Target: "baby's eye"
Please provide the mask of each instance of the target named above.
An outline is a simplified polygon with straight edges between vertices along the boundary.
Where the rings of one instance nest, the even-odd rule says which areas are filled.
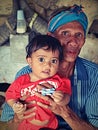
[[[45,59],[41,57],[42,58],[39,58],[40,63],[41,62],[44,62],[45,60]]]
[[[56,64],[58,63],[58,59],[54,59],[50,62]]]

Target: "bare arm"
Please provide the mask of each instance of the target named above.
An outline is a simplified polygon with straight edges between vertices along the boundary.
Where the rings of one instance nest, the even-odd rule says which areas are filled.
[[[19,121],[20,120],[20,121],[24,119],[27,119],[32,117],[35,116],[36,112],[35,112],[36,111],[36,107],[33,107],[29,109],[26,109],[28,105],[30,105],[30,104],[36,104],[36,102],[35,101],[32,101],[28,103],[27,102],[25,102],[25,99],[28,98],[30,96],[29,94],[28,95],[24,95],[23,97],[21,97],[21,99],[20,99],[20,104],[21,102],[24,103],[22,104],[23,105],[23,108],[21,112],[15,114],[16,119]],[[23,105],[24,104],[24,105]]]
[[[66,94],[61,91],[56,91],[52,94],[54,95],[51,95],[51,96],[56,103],[62,106],[63,104],[63,106],[68,104],[70,100],[70,95],[68,94]]]
[[[12,108],[13,106],[13,104],[16,103],[17,100],[13,99],[11,99],[6,102],[9,104]]]
[[[64,107],[60,107],[60,111],[61,111],[60,115],[69,125],[73,130],[98,130],[98,128],[93,127],[92,125],[86,122],[81,119],[67,106],[62,106]]]
[[[37,93],[36,92],[37,96],[39,96],[44,99],[50,101],[50,106],[43,104],[39,102],[37,102],[38,105],[42,107],[49,108],[51,109],[51,111],[60,116],[67,122],[72,129],[73,130],[98,130],[98,128],[96,128],[89,123],[86,122],[79,118],[69,107],[70,106],[62,106],[57,104],[50,98],[46,96],[43,96]]]
[[[23,104],[18,101],[14,99],[11,99],[6,102],[12,107],[13,111],[17,114],[22,114],[26,109],[26,104]]]

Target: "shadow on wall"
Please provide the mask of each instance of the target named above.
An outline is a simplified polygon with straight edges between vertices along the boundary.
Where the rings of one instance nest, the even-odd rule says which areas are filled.
[[[5,92],[6,92],[6,91],[10,85],[9,83],[0,83],[0,91]]]

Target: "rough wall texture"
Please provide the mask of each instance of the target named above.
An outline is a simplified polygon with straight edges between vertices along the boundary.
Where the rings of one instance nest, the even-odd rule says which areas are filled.
[[[95,18],[98,18],[98,0],[63,0],[27,0],[27,1],[32,9],[35,9],[44,19],[48,19],[49,16],[52,11],[56,8],[62,6],[64,6],[76,4],[82,4],[87,15],[89,20],[89,28],[92,22]],[[9,45],[5,45],[0,47],[0,82],[6,82],[11,83],[14,79],[16,72],[21,68],[26,65],[26,61],[24,60],[23,63],[19,62],[20,61],[16,59],[13,61],[12,62],[11,51],[15,52],[14,51]],[[92,61],[98,63],[98,39],[91,35],[87,35],[87,39],[85,44],[80,54],[80,56]],[[0,0],[0,26],[4,22],[7,16],[10,15],[10,14],[12,10],[12,0],[3,0],[5,1]],[[24,48],[20,43],[16,43],[19,44],[20,48],[22,47]],[[19,56],[24,58],[23,59],[25,59],[23,55]],[[14,54],[17,55],[17,53]]]

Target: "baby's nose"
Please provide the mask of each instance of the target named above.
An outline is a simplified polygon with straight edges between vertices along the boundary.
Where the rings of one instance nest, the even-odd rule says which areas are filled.
[[[47,63],[46,61],[44,65],[48,67],[51,67],[51,63],[48,61]]]

